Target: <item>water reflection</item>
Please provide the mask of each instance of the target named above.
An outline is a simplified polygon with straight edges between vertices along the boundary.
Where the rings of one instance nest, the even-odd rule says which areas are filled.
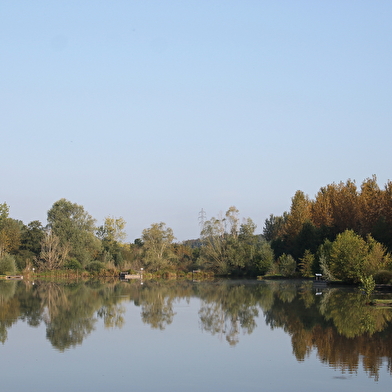
[[[30,282],[2,281],[0,285],[0,341],[6,343],[9,329],[20,320],[33,327],[45,324],[46,337],[55,349],[62,351],[82,344],[85,338],[95,330],[98,320],[102,320],[106,328],[120,328],[124,325],[126,304],[131,302],[140,309],[141,320],[153,329],[166,330],[176,317],[176,303],[198,297],[200,303],[198,315],[201,330],[225,340],[232,346],[239,344],[242,334],[252,334],[259,324],[264,322],[272,329],[283,329],[291,338],[293,354],[298,361],[304,361],[314,350],[322,363],[349,373],[356,372],[361,365],[369,376],[377,380],[380,368],[387,362],[388,371],[392,374],[392,310],[367,306],[363,295],[356,290],[326,288],[316,292],[311,283],[282,281],[260,282],[231,281],[211,282],[147,282],[142,286],[136,282],[86,283],[63,284],[52,282]]]
[[[209,332],[214,335],[224,336],[230,345],[238,344],[240,332],[251,334],[257,325],[255,319],[259,314],[254,293],[245,285],[234,285],[222,283],[217,285],[205,285],[199,288],[201,303],[199,313],[202,329]]]

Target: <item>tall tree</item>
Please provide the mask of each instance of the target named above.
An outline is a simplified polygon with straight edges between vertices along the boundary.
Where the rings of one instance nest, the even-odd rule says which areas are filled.
[[[102,240],[102,244],[104,251],[102,255],[102,261],[105,263],[109,261],[114,263],[118,268],[122,268],[124,264],[124,254],[127,253],[127,249],[122,242],[126,237],[125,228],[126,222],[122,217],[118,218],[108,216],[105,219],[104,225],[100,226],[97,231],[97,236]]]
[[[44,235],[41,242],[41,252],[39,258],[37,258],[37,267],[42,270],[51,270],[60,268],[64,263],[67,257],[70,250],[70,246],[69,243],[61,244],[59,237],[55,235],[51,229],[48,229]]]
[[[36,220],[31,222],[26,226],[22,227],[21,238],[21,249],[28,251],[37,256],[41,250],[41,242],[43,238],[45,233],[44,228],[41,223],[41,222]]]
[[[206,269],[212,269],[216,272],[221,273],[226,273],[228,270],[228,258],[225,238],[226,234],[225,230],[224,219],[212,217],[210,220],[205,221],[201,232],[202,245],[200,257],[202,263]]]
[[[5,253],[13,253],[17,251],[20,247],[21,229],[23,223],[14,219],[8,217],[1,219],[0,224],[0,256]]]
[[[290,239],[294,239],[300,232],[304,223],[311,220],[311,204],[309,198],[302,191],[298,190],[292,199],[291,209],[290,209],[285,226],[285,233]]]
[[[312,203],[311,209],[312,213],[312,220],[313,224],[317,227],[332,227],[334,222],[333,219],[332,201],[335,189],[333,185],[329,185],[325,187],[322,187],[317,194],[315,199]]]
[[[288,213],[284,212],[285,213],[281,216],[276,216],[272,214],[265,221],[263,229],[263,234],[264,238],[268,241],[272,241],[277,239],[277,238],[283,234],[283,229],[285,225],[287,219]]]
[[[239,211],[233,206],[229,208],[224,217],[212,218],[205,222],[201,233],[202,245],[200,253],[200,264],[207,269],[211,269],[217,273],[223,274],[250,275],[265,273],[273,259],[273,254],[272,250],[261,237],[254,234],[256,226],[250,218],[245,219],[242,224],[239,224]]]
[[[0,224],[2,220],[8,218],[9,214],[9,207],[5,202],[0,204]]]
[[[235,206],[231,206],[227,211],[225,215],[226,231],[232,236],[236,238],[238,236],[239,226],[239,211]]]
[[[53,232],[59,239],[61,245],[69,244],[71,248],[69,255],[75,258],[84,266],[89,262],[96,258],[101,249],[101,243],[95,235],[96,230],[95,223],[95,219],[85,211],[83,206],[71,202],[63,198],[53,204],[52,208],[48,212],[48,223]]]
[[[335,186],[335,190],[332,207],[333,211],[333,220],[336,234],[341,233],[347,229],[350,229],[358,232],[359,226],[359,208],[357,187],[354,181],[348,179],[345,184],[342,182]]]
[[[125,220],[121,217],[117,218],[109,216],[105,218],[104,225],[99,227],[97,232],[99,239],[106,240],[110,242],[122,242],[125,240],[126,236],[125,228],[126,224]]]
[[[171,265],[175,257],[172,251],[172,243],[175,239],[172,228],[166,227],[165,223],[161,222],[152,224],[150,228],[144,229],[142,233],[142,239],[144,243],[143,247],[144,249],[144,262],[147,268],[154,271],[166,268]]]
[[[361,186],[361,191],[359,197],[359,205],[360,227],[360,233],[364,236],[372,232],[377,222],[382,215],[383,217],[383,203],[382,192],[379,187],[377,183],[377,179],[375,175],[373,175],[372,178],[369,178],[364,181]]]
[[[390,255],[386,253],[386,248],[369,236],[366,241],[352,230],[347,230],[337,236],[336,240],[331,245],[331,249],[329,255],[329,267],[333,275],[337,278],[345,281],[357,283],[360,282],[361,278],[375,274],[379,270],[384,269],[390,261]]]

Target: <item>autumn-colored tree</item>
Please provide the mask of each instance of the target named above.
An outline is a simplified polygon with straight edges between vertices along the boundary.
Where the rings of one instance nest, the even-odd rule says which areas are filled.
[[[390,180],[389,179],[385,186],[383,193],[383,214],[388,222],[392,225],[392,181]]]
[[[374,174],[373,177],[365,180],[362,184],[358,202],[359,206],[360,234],[364,236],[372,232],[379,218],[384,215],[383,206],[383,201],[382,192],[379,187],[377,183],[377,179]]]
[[[311,208],[312,220],[313,224],[317,227],[332,227],[334,223],[332,205],[335,188],[334,186],[329,185],[321,188],[317,194],[315,199],[312,203]]]
[[[347,229],[351,229],[358,232],[359,224],[359,208],[357,187],[354,181],[348,180],[345,184],[341,181],[338,185],[334,185],[335,189],[332,201],[333,218],[334,226],[336,233],[341,233]]]
[[[285,235],[290,239],[294,239],[298,235],[302,228],[304,223],[311,220],[311,203],[307,195],[305,195],[302,191],[298,190],[292,199],[291,208],[286,221],[284,229]]]
[[[386,245],[391,252],[392,250],[392,181],[388,181],[382,193],[382,211],[377,221],[372,229],[372,236],[379,241]]]

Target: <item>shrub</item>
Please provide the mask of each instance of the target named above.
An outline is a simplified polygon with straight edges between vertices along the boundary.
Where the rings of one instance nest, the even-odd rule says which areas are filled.
[[[16,268],[16,264],[15,259],[12,255],[6,254],[0,258],[0,274],[3,275],[10,275],[15,274]]]
[[[303,277],[309,277],[313,276],[313,267],[315,259],[314,255],[307,249],[304,253],[303,257],[300,259],[299,268],[300,266],[300,271]]]
[[[271,269],[274,262],[275,257],[274,256],[274,252],[271,247],[269,243],[265,242],[261,244],[261,245],[257,252],[256,257],[255,255],[256,273],[259,274],[263,275],[265,274]]]
[[[99,261],[91,261],[85,268],[86,270],[90,272],[100,272],[101,270],[106,268],[104,263],[103,263]]]
[[[294,258],[289,254],[283,254],[279,259],[279,269],[281,274],[286,277],[293,276],[295,272],[296,266],[296,262]]]
[[[339,234],[336,239],[332,244],[331,250],[329,267],[332,273],[336,278],[353,283],[359,283],[363,272],[364,261],[368,253],[368,248],[366,242],[357,234],[352,230],[347,230],[344,232]]]
[[[73,270],[79,270],[83,269],[82,265],[81,264],[77,259],[73,258],[69,260],[64,264],[64,269]]]

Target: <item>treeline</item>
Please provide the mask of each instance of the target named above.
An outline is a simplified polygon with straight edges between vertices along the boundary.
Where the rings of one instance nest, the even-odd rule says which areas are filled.
[[[390,253],[392,249],[392,182],[388,181],[383,190],[378,187],[376,176],[363,181],[359,189],[352,180],[322,187],[313,200],[299,190],[293,196],[290,211],[278,216],[271,215],[265,222],[262,234],[255,234],[256,226],[250,218],[240,219],[239,211],[232,205],[225,214],[202,220],[200,238],[179,243],[175,241],[173,230],[164,223],[154,223],[143,231],[140,238],[131,243],[126,243],[125,222],[123,218],[106,217],[102,226],[97,226],[96,221],[82,206],[64,199],[55,202],[47,214],[47,226],[36,220],[26,225],[10,217],[7,203],[0,204],[0,274],[11,274],[24,271],[80,270],[97,273],[104,270],[114,274],[121,270],[138,271],[142,268],[149,272],[166,271],[188,272],[196,270],[211,271],[217,274],[237,276],[257,276],[269,273],[287,276],[311,276],[315,273],[322,272],[331,278],[354,282],[370,276],[388,282],[392,277],[392,266]]]
[[[392,229],[392,182],[388,181],[383,190],[378,187],[376,175],[363,181],[359,189],[353,181],[349,180],[345,183],[331,184],[321,188],[313,201],[301,191],[297,191],[292,199],[290,211],[278,216],[271,215],[266,221],[263,231],[264,238],[269,241],[280,266],[291,272],[299,272],[306,276],[316,272],[323,272],[331,277],[352,282],[359,282],[363,277],[372,276],[379,273],[380,279],[389,281],[392,276],[387,270],[391,271]]]
[[[212,218],[203,225],[200,239],[187,241],[181,243],[175,242],[175,237],[172,229],[162,222],[153,224],[142,231],[141,236],[132,243],[126,243],[125,222],[122,217],[106,217],[102,226],[97,226],[95,220],[82,206],[62,198],[53,204],[47,215],[47,226],[38,221],[33,221],[26,225],[22,222],[9,217],[9,208],[6,203],[0,204],[0,274],[11,275],[16,272],[66,270],[73,270],[114,275],[121,271],[140,271],[142,267],[147,272],[170,272],[208,271],[221,274],[231,274],[254,275],[266,273],[274,261],[273,251],[268,243],[260,236],[254,234],[256,226],[249,218],[240,224],[238,211],[232,206],[223,218]]]

